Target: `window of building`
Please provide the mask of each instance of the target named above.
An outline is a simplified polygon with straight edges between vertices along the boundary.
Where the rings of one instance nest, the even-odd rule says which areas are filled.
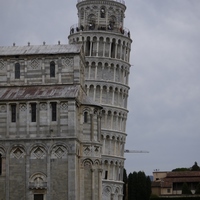
[[[90,49],[91,43],[89,38],[87,38],[86,45],[86,56],[90,56]]]
[[[11,106],[11,122],[16,122],[16,105],[14,104],[12,105]]]
[[[87,123],[88,121],[88,112],[84,112],[84,123]]]
[[[82,8],[80,12],[80,18],[83,19],[84,19],[84,9]]]
[[[0,175],[2,175],[2,155],[0,153]]]
[[[52,110],[52,121],[56,121],[57,119],[57,103],[56,102],[52,102],[51,104]]]
[[[100,13],[101,18],[105,18],[105,9],[106,8],[102,7]]]
[[[20,79],[20,65],[21,64],[17,63],[15,65],[15,79]]]
[[[170,193],[171,191],[170,187],[168,190],[167,188],[167,193]]]
[[[105,179],[108,179],[108,171],[105,171]]]
[[[56,62],[52,61],[50,63],[50,77],[55,77],[55,63]]]
[[[111,44],[111,57],[114,58],[115,56],[115,52],[116,44],[114,40]]]
[[[36,122],[36,103],[31,103],[31,122]]]
[[[44,194],[34,194],[34,200],[44,200]]]

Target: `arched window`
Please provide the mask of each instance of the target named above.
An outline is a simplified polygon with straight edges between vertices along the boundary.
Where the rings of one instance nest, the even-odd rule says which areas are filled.
[[[0,176],[2,173],[2,154],[0,154]]]
[[[31,103],[31,122],[36,122],[36,103]]]
[[[83,19],[84,19],[84,9],[82,8],[80,12],[80,18]]]
[[[113,30],[116,25],[116,22],[117,20],[116,16],[112,15],[113,16],[110,16],[109,20],[109,24],[108,29]]]
[[[88,121],[88,112],[84,112],[84,123],[87,123]]]
[[[85,54],[86,56],[90,56],[90,48],[91,44],[89,36],[86,41],[86,49]]]
[[[52,61],[50,63],[50,77],[55,77],[55,63],[56,62]]]
[[[96,20],[96,16],[94,14],[90,14],[88,17],[88,23],[89,21],[88,27],[89,25],[89,30],[94,30],[95,28]]]
[[[111,58],[115,58],[116,44],[116,40],[114,38],[111,44]]]
[[[106,169],[105,174],[105,175],[104,179],[108,179],[108,171]]]
[[[20,79],[20,65],[21,64],[17,63],[15,65],[15,79]]]
[[[57,103],[55,102],[51,102],[52,111],[51,109],[52,117],[52,121],[57,121]]]
[[[100,16],[101,18],[105,18],[105,8],[103,6],[100,11]]]
[[[11,122],[16,122],[16,114],[17,116],[16,109],[16,104],[12,104],[11,107]]]

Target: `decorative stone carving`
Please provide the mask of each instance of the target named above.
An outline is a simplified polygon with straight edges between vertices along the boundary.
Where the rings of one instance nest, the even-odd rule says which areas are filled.
[[[6,112],[6,105],[1,105],[0,108],[0,112],[2,113]]]
[[[45,189],[47,188],[47,184],[46,175],[45,175],[41,173],[37,173],[35,174],[30,177],[29,188],[32,189]]]
[[[83,150],[84,156],[87,156],[91,154],[91,150],[90,147],[86,146],[88,147],[84,147],[84,152]]]
[[[55,146],[52,151],[51,158],[57,159],[66,158],[67,158],[67,150],[64,146],[60,145],[56,146]]]
[[[94,146],[94,155],[96,156],[100,156],[100,148],[98,146]]]
[[[41,103],[40,106],[40,110],[47,110],[47,104],[45,103]]]
[[[0,70],[3,70],[5,66],[4,62],[2,61],[4,60],[0,60]]]
[[[103,190],[103,196],[110,197],[111,195],[111,188],[107,186],[107,188],[106,186]]]
[[[63,65],[67,67],[72,67],[74,63],[73,60],[73,58],[68,57],[70,58],[67,57],[63,59]]]
[[[67,110],[68,108],[68,103],[67,102],[63,102],[62,104],[61,102],[61,110]]]
[[[33,59],[35,60],[32,60],[30,65],[32,68],[33,69],[37,69],[39,67],[39,63],[38,59]]]
[[[24,150],[20,147],[16,147],[12,149],[14,150],[11,151],[10,157],[12,158],[21,159],[19,158],[24,158],[25,154]]]
[[[31,158],[34,159],[44,159],[46,155],[45,149],[42,147],[38,146],[34,148],[31,152]]]
[[[83,156],[92,156],[96,157],[100,156],[101,151],[100,153],[100,147],[98,146],[86,146],[86,144],[83,148]]]
[[[20,111],[24,112],[25,110],[26,112],[27,105],[25,104],[20,104]]]
[[[83,164],[84,168],[91,168],[92,166],[92,162],[89,160],[84,160]]]

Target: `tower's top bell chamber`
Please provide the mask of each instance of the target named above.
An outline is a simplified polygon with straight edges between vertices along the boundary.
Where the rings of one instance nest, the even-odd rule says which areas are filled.
[[[71,27],[71,33],[75,33],[81,31],[87,31],[91,30],[98,31],[110,31],[123,34],[123,35],[128,36],[130,37],[130,33],[129,30],[124,27],[124,23],[125,11],[126,9],[125,2],[122,0],[78,0],[77,6],[78,14],[78,24]]]

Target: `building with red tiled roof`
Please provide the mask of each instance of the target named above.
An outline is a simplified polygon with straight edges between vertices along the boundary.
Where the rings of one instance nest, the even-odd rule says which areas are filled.
[[[182,193],[182,189],[183,183],[187,183],[189,188],[193,194],[195,193],[198,183],[200,183],[200,171],[191,171],[171,172],[164,172],[156,171],[154,172],[153,173],[152,191],[152,195],[153,194],[160,196],[177,195],[181,195]]]

